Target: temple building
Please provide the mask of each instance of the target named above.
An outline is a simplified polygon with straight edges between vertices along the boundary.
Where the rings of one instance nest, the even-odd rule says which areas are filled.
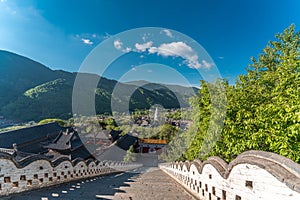
[[[12,148],[14,143],[16,145],[19,151],[36,154],[43,154],[47,152],[47,149],[44,149],[42,144],[49,143],[54,140],[57,136],[59,134],[62,132],[66,131],[67,128],[62,127],[58,125],[58,123],[53,122],[55,123],[50,123],[41,125],[37,125],[25,128],[0,133],[0,147],[3,148]]]
[[[81,158],[85,160],[90,158],[94,159],[93,155],[92,154],[86,147],[79,136],[77,131],[71,127],[66,129],[66,131],[61,131],[58,135],[52,142],[48,143],[44,143],[43,146],[44,149],[48,149],[48,153],[46,155],[53,158],[61,156],[61,155],[68,156],[70,160],[73,160],[77,158]]]
[[[19,155],[38,155],[52,159],[56,159],[59,157],[67,157],[72,160],[78,158],[85,159],[93,158],[93,156],[83,143],[76,130],[71,127],[62,127],[55,123],[50,123],[41,125],[37,125],[29,127],[11,131],[0,133],[0,148],[4,151],[13,152],[13,149],[17,150]]]

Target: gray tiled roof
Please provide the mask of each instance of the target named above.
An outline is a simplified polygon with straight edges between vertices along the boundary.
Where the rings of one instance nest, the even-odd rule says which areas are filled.
[[[12,148],[12,146],[15,142],[17,144],[18,150],[25,152],[32,153],[40,153],[44,151],[42,147],[41,142],[48,142],[54,139],[60,132],[65,130],[65,129],[61,127],[56,123],[54,122],[55,123],[50,123],[41,125],[31,126],[33,127],[24,128],[16,130],[4,132],[0,134],[0,148]]]
[[[47,148],[59,150],[67,150],[71,149],[71,140],[74,134],[74,132],[69,133],[67,134],[63,132],[61,132],[57,138],[53,141],[54,142],[44,146],[44,148]]]
[[[51,149],[59,152],[63,154],[71,155],[71,159],[81,158],[83,159],[94,158],[84,145],[81,140],[77,132],[77,131],[72,128],[70,128],[64,132],[60,132],[58,136],[50,143],[46,145],[42,146],[46,149]]]
[[[136,146],[138,142],[138,138],[128,134],[125,135],[121,137],[117,140],[117,146],[126,151],[130,148],[131,145],[135,146],[135,144]]]

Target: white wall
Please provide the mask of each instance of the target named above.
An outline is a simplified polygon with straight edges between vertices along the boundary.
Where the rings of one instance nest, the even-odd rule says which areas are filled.
[[[240,199],[245,200],[254,200],[258,199],[275,200],[300,200],[300,195],[299,190],[295,188],[300,182],[300,176],[298,173],[300,169],[300,165],[295,163],[288,166],[283,162],[286,158],[277,155],[273,159],[274,154],[264,152],[262,157],[258,151],[256,156],[253,150],[249,154],[245,153],[228,165],[223,161],[218,162],[215,158],[203,163],[199,161],[190,163],[171,163],[161,164],[160,168],[176,180],[192,193],[200,199],[215,200],[236,200]]]
[[[37,160],[32,162],[26,166],[22,168],[17,168],[13,161],[5,158],[0,158],[0,196],[6,195],[49,186],[71,181],[78,179],[82,179],[106,174],[111,173],[130,170],[136,168],[141,167],[141,164],[133,164],[121,162],[100,162],[97,164],[92,161],[88,165],[83,161],[78,162],[75,167],[71,161],[64,161],[55,167],[47,160]]]

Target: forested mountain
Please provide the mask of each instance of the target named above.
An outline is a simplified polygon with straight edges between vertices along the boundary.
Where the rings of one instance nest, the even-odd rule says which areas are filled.
[[[76,77],[77,73],[72,73],[60,70],[53,70],[43,65],[28,58],[6,51],[0,51],[0,114],[8,119],[21,120],[21,121],[38,120],[51,117],[68,118],[72,115],[72,96],[73,84]],[[194,92],[187,93],[185,92],[198,89],[177,86],[173,88],[162,85],[150,83],[145,86],[139,87],[133,84],[129,84],[119,83],[118,87],[122,88],[122,93],[113,99],[120,104],[117,106],[125,107],[126,99],[129,99],[129,106],[130,110],[141,109],[147,109],[156,104],[160,104],[166,108],[176,108],[184,106],[188,106],[188,99]],[[101,79],[95,91],[96,102],[95,103],[97,113],[111,113],[111,103],[112,93],[115,86],[118,82],[114,80],[107,79],[94,74],[84,74],[90,79]],[[135,91],[130,97],[128,91]]]
[[[54,80],[58,77],[56,73],[43,65],[25,57],[12,53],[5,51],[0,51],[0,105],[1,107],[5,105],[10,101],[18,97],[20,93],[22,93],[27,90],[33,87],[48,81]]]

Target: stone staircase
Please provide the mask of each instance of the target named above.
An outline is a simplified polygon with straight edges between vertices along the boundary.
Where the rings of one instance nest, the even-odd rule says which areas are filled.
[[[184,190],[182,186],[181,186],[169,176],[158,168],[150,168],[146,173],[140,174],[132,178],[129,182],[124,182],[130,186],[123,186],[118,189],[125,192],[120,192],[116,193],[113,199],[116,200],[154,200],[152,199],[159,200],[168,200],[168,199],[172,200],[176,199],[181,200],[188,200],[197,199]]]

